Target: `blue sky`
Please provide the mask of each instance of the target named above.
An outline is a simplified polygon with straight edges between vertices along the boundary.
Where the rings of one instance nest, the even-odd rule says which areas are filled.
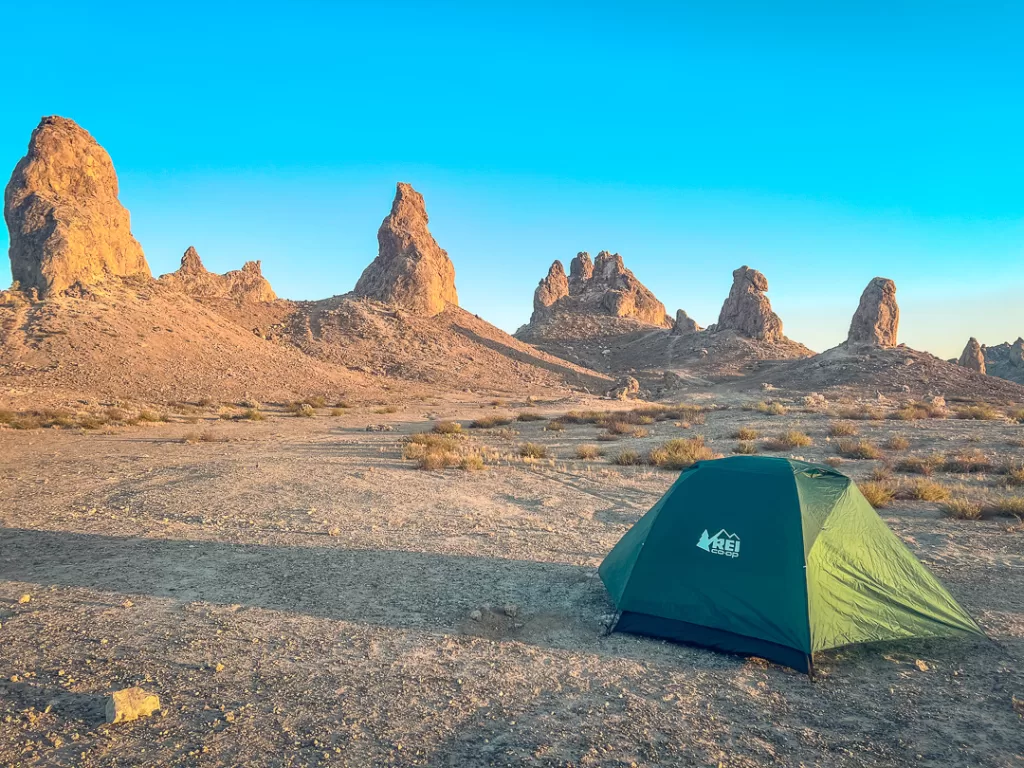
[[[348,291],[376,252],[376,232],[399,180],[411,182],[426,198],[433,234],[454,260],[462,305],[509,331],[528,320],[534,287],[555,257],[566,263],[578,251],[616,250],[671,311],[682,306],[703,325],[715,320],[735,268],[747,263],[768,275],[771,298],[789,336],[820,350],[842,341],[863,286],[876,274],[896,279],[903,316],[901,340],[943,356],[957,355],[971,334],[990,345],[1024,335],[1024,11],[1012,3],[762,3],[347,3],[329,2],[124,4],[48,3],[45,23],[31,4],[0,3],[0,24],[6,60],[13,63],[0,110],[0,172],[6,174],[24,153],[30,131],[44,113],[78,120],[111,154],[120,177],[122,198],[155,274],[173,270],[187,245],[195,245],[209,268],[224,271],[258,258],[278,294],[290,298],[317,298]]]

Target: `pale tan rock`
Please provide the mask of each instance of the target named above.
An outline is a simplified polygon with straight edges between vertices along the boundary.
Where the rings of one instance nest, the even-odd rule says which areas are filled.
[[[849,345],[861,346],[896,347],[898,342],[899,309],[896,299],[896,285],[892,280],[879,277],[872,279],[863,292],[857,309],[852,319],[847,341]]]
[[[607,394],[611,397],[616,399],[625,400],[638,394],[640,390],[640,386],[638,380],[631,376],[623,376],[616,381],[616,386],[610,390]]]
[[[561,262],[557,260],[552,264],[546,277],[541,280],[534,294],[534,312],[542,312],[552,305],[561,298],[569,295],[569,283]]]
[[[731,330],[750,338],[772,342],[784,340],[782,321],[772,310],[770,302],[765,294],[768,289],[768,283],[763,273],[745,266],[733,271],[733,282],[729,295],[723,304],[715,331]]]
[[[35,289],[42,297],[63,292],[77,284],[92,285],[111,275],[152,277],[142,249],[131,233],[129,212],[119,202],[117,177],[110,157],[89,133],[70,120],[56,116],[44,117],[31,136],[27,154],[16,166],[5,191],[4,214],[10,234],[9,252],[13,279],[23,290]]]
[[[677,310],[675,323],[672,329],[672,335],[685,335],[698,332],[702,330],[696,321],[689,317],[684,309]]]
[[[958,365],[983,374],[986,374],[986,366],[985,357],[983,349],[975,337],[971,337],[964,349],[958,361]]]
[[[580,252],[570,261],[570,272],[568,281],[570,294],[575,295],[580,292],[593,275],[594,265],[588,252]]]
[[[245,263],[241,270],[233,270],[221,275],[206,270],[195,248],[190,246],[183,255],[180,268],[175,272],[160,276],[160,280],[191,296],[199,298],[227,298],[239,301],[258,302],[274,301],[277,297],[268,281],[262,275],[260,261],[250,261]]]
[[[106,719],[108,723],[117,723],[126,722],[149,716],[161,709],[158,695],[148,693],[139,687],[132,687],[111,693],[106,704]]]
[[[454,267],[446,252],[438,246],[428,229],[428,218],[423,197],[408,184],[399,182],[390,214],[385,218],[378,232],[379,253],[375,260],[364,270],[355,287],[356,294],[403,307],[418,314],[432,316],[440,313],[450,304],[458,306]]]

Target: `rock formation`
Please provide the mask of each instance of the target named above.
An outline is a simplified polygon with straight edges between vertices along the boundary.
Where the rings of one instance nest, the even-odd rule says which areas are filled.
[[[400,306],[414,313],[431,316],[441,313],[448,304],[458,305],[454,267],[446,252],[438,246],[428,229],[428,220],[423,197],[408,184],[399,182],[390,214],[384,219],[378,231],[379,254],[364,271],[355,286],[355,294]]]
[[[997,345],[983,347],[986,371],[988,375],[1002,378],[1024,384],[1024,338],[1019,337],[1013,344],[1006,342]]]
[[[561,298],[569,295],[569,282],[564,271],[561,261],[555,260],[550,268],[546,277],[541,280],[534,294],[534,312],[542,312]]]
[[[59,294],[77,283],[94,284],[108,275],[151,277],[142,248],[131,233],[129,212],[118,201],[118,180],[110,157],[89,133],[70,120],[56,116],[44,117],[32,134],[26,156],[17,164],[5,191],[4,214],[10,234],[9,252],[13,279],[23,289],[36,289],[41,296]]]
[[[702,328],[682,309],[677,310],[675,325],[672,330],[672,335],[685,335],[698,332]]]
[[[534,312],[531,323],[552,312],[562,311],[634,319],[647,324],[665,328],[671,327],[672,323],[665,313],[664,305],[626,268],[620,255],[602,251],[593,264],[588,253],[581,252],[570,262],[570,274],[567,281],[561,264],[556,261],[536,291],[534,301]]]
[[[848,345],[857,346],[893,347],[897,345],[897,339],[899,319],[899,310],[896,298],[896,287],[893,281],[885,278],[877,277],[870,281],[862,294],[859,305],[852,319],[847,341]]]
[[[763,274],[746,266],[733,271],[733,283],[729,295],[723,304],[715,331],[731,330],[748,337],[769,342],[781,341],[784,337],[782,323],[779,317],[772,311],[770,303],[765,293],[768,289],[768,282]]]
[[[198,253],[191,245],[182,256],[180,269],[175,272],[161,276],[161,281],[173,286],[189,295],[200,298],[223,298],[253,302],[273,301],[277,298],[269,283],[262,275],[260,261],[250,261],[245,263],[241,270],[232,270],[222,275],[210,272],[204,267]]]
[[[971,337],[964,349],[958,361],[958,365],[975,371],[984,374],[986,370],[985,356],[982,348],[976,338]]]

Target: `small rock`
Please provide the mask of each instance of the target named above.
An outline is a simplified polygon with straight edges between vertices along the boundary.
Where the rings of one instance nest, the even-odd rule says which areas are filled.
[[[18,601],[19,604],[28,604],[31,600],[31,595],[27,593],[21,596]]]
[[[215,667],[215,672],[220,672],[224,670],[226,666],[222,663],[218,662]]]
[[[160,702],[157,695],[148,693],[139,687],[132,687],[111,693],[106,705],[106,718],[108,723],[115,723],[126,722],[151,715],[160,709]]]
[[[469,613],[469,618],[474,621],[480,621],[482,618],[482,613],[479,609],[475,609]]]
[[[925,661],[918,659],[915,663],[917,667],[920,671],[925,672],[929,671],[929,665]]]
[[[510,618],[514,618],[518,615],[519,611],[519,607],[514,604],[506,604],[503,609],[504,614]]]

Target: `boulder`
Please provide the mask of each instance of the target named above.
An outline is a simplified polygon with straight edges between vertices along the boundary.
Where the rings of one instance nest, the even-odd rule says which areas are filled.
[[[861,297],[859,305],[852,319],[847,342],[851,346],[896,347],[897,343],[899,316],[899,309],[896,299],[896,285],[891,279],[876,277],[869,282]]]
[[[126,722],[149,716],[160,709],[160,701],[157,695],[148,693],[140,687],[133,687],[112,692],[106,702],[106,719],[108,723],[117,723]]]
[[[241,270],[233,270],[221,275],[206,270],[195,248],[190,246],[183,255],[180,268],[175,272],[161,276],[161,281],[197,298],[225,298],[248,302],[260,302],[273,301],[277,298],[269,283],[262,275],[260,261],[250,261],[245,263]]]
[[[685,335],[698,332],[702,329],[683,309],[677,310],[675,323],[672,330],[672,335]]]
[[[958,365],[983,374],[986,373],[985,355],[982,347],[975,337],[971,337],[964,349],[958,361]]]
[[[573,295],[580,293],[593,274],[593,263],[588,252],[580,252],[570,261],[570,273],[568,281],[570,294]]]
[[[384,219],[378,233],[379,254],[364,271],[355,286],[355,294],[402,307],[417,314],[431,316],[441,313],[448,304],[458,305],[454,267],[446,252],[437,245],[428,228],[428,218],[423,197],[408,184],[399,182],[390,214]]]
[[[5,191],[4,214],[10,235],[9,253],[13,280],[24,290],[35,289],[43,297],[63,292],[77,284],[96,284],[111,275],[152,277],[142,249],[131,233],[129,212],[119,202],[117,177],[110,157],[91,135],[71,120],[56,116],[44,117],[31,136],[27,154],[16,166]]]
[[[729,294],[723,305],[715,328],[717,332],[729,330],[750,338],[771,342],[781,341],[784,337],[782,323],[779,317],[772,311],[770,303],[765,293],[768,289],[768,283],[763,273],[745,266],[733,271],[733,283]]]
[[[561,261],[555,260],[551,266],[546,277],[541,280],[535,292],[533,305],[535,312],[542,312],[563,297],[569,295],[569,282],[564,271]]]
[[[640,390],[640,386],[638,380],[631,376],[623,376],[618,379],[615,386],[607,392],[608,396],[616,399],[625,400],[632,396],[636,396]]]

